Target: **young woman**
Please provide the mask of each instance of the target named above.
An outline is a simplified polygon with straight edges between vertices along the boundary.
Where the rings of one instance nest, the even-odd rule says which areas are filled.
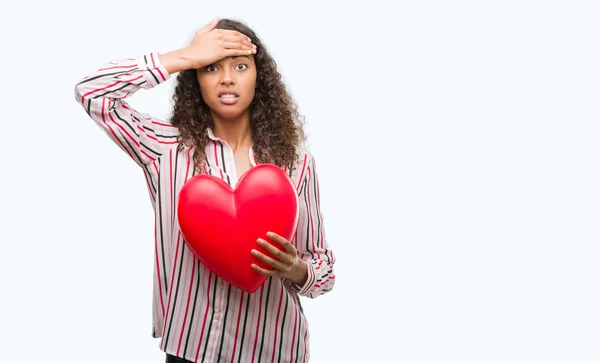
[[[298,112],[277,71],[276,64],[254,32],[240,22],[217,19],[197,32],[188,47],[163,54],[153,52],[139,57],[110,62],[78,83],[75,88],[76,99],[109,137],[141,167],[155,211],[155,243],[153,313],[153,337],[161,338],[160,347],[167,355],[167,362],[304,362],[309,360],[309,333],[299,296],[314,298],[331,290],[335,281],[333,267],[335,258],[326,241],[319,201],[319,189],[314,158],[302,145],[304,136]],[[285,253],[261,240],[256,241],[277,258],[272,259],[254,250],[253,255],[273,268],[269,271],[252,264],[254,271],[270,277],[256,292],[249,294],[231,285],[204,267],[185,244],[176,219],[177,196],[180,189],[194,174],[205,173],[222,179],[233,187],[246,171],[260,163],[273,163],[288,173],[297,189],[300,213],[297,231],[291,242],[278,235],[269,235],[273,243],[282,244]],[[125,98],[142,88],[151,89],[178,72],[173,115],[169,123],[133,109],[125,102]]]

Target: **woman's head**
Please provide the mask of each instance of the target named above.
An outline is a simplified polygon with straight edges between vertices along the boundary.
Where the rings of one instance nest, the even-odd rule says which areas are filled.
[[[171,122],[181,130],[181,146],[195,147],[194,162],[198,171],[202,172],[201,164],[204,159],[204,149],[209,140],[206,134],[206,129],[213,126],[215,117],[224,120],[236,120],[249,115],[254,144],[253,151],[259,163],[271,163],[292,168],[296,158],[296,146],[304,137],[301,120],[296,106],[287,91],[274,61],[260,40],[252,30],[242,23],[227,19],[221,19],[216,29],[236,30],[251,38],[251,42],[257,46],[257,51],[254,55],[225,58],[213,64],[198,70],[193,69],[180,72],[173,98],[175,102]]]

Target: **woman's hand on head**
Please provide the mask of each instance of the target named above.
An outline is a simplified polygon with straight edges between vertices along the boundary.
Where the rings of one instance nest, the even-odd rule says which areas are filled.
[[[224,58],[232,56],[238,56],[254,54],[256,51],[251,42],[250,38],[240,32],[232,30],[216,29],[215,28],[220,20],[217,18],[200,30],[196,32],[190,45],[184,49],[185,58],[189,60],[191,69],[198,69],[210,65]]]

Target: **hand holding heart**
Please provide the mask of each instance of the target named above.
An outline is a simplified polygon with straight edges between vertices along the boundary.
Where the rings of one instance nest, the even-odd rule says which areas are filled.
[[[308,266],[304,263],[296,260],[296,249],[288,242],[295,234],[299,211],[296,188],[287,174],[279,167],[269,164],[261,164],[250,169],[239,179],[235,191],[223,180],[210,175],[199,174],[188,180],[179,192],[178,211],[178,220],[185,242],[191,250],[206,267],[233,285],[249,293],[253,293],[271,276],[287,277],[296,284],[302,286],[308,273]],[[258,238],[267,238],[273,240],[266,246],[257,243]],[[255,257],[253,249],[259,250],[259,255]],[[278,235],[267,236],[269,230]],[[275,271],[269,270],[272,265]]]
[[[304,285],[307,277],[308,269],[305,262],[298,257],[296,248],[286,239],[274,233],[270,232],[266,235],[274,241],[280,244],[285,249],[283,251],[260,238],[258,240],[258,244],[266,250],[272,255],[278,259],[276,260],[269,257],[254,249],[251,252],[253,256],[271,266],[273,270],[264,269],[254,264],[251,266],[254,271],[266,276],[276,276],[286,278],[291,281],[300,286]]]

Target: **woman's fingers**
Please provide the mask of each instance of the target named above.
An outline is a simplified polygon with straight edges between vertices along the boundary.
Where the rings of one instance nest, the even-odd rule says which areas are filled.
[[[206,33],[214,29],[220,20],[219,18],[215,18],[215,19],[206,25],[201,29],[196,33]]]
[[[280,261],[277,261],[263,254],[256,250],[252,250],[252,255],[258,259],[262,261],[276,269],[282,272],[289,272],[292,266],[288,263],[284,263]]]
[[[197,32],[191,44],[185,49],[186,55],[190,60],[189,69],[199,69],[226,57],[246,55],[250,55],[256,52],[255,48],[248,37],[240,32],[232,30],[218,29],[214,28],[219,21],[216,20]]]
[[[216,32],[218,32],[217,35],[224,39],[226,38],[235,40],[239,41],[243,41],[244,40],[250,42],[251,40],[249,37],[240,32],[233,30],[221,29],[217,29]]]
[[[253,54],[256,51],[251,50],[241,49],[224,49],[222,52],[222,58],[237,56],[245,56]]]
[[[236,44],[244,47],[248,49],[250,49],[255,48],[255,44],[254,46],[251,41],[247,40],[245,37],[235,36],[225,36],[220,39],[223,43],[224,44]]]
[[[288,253],[295,255],[297,252],[294,246],[285,238],[273,232],[268,232],[267,235],[269,238],[278,243],[281,244]]]
[[[252,264],[251,266],[253,270],[263,275],[268,276],[274,276],[278,275],[279,272],[276,270],[267,270],[260,267],[255,264]]]
[[[249,46],[243,43],[237,42],[233,42],[225,41],[221,44],[224,49],[243,50],[245,51],[253,49],[252,48],[252,46]]]
[[[262,247],[266,250],[272,255],[281,261],[285,263],[289,264],[293,263],[294,256],[282,251],[276,247],[264,240],[259,238],[257,242]]]
[[[248,46],[243,43],[238,42],[222,41],[221,46],[221,57],[223,58],[227,57],[234,56],[250,55],[257,52],[250,46]]]

